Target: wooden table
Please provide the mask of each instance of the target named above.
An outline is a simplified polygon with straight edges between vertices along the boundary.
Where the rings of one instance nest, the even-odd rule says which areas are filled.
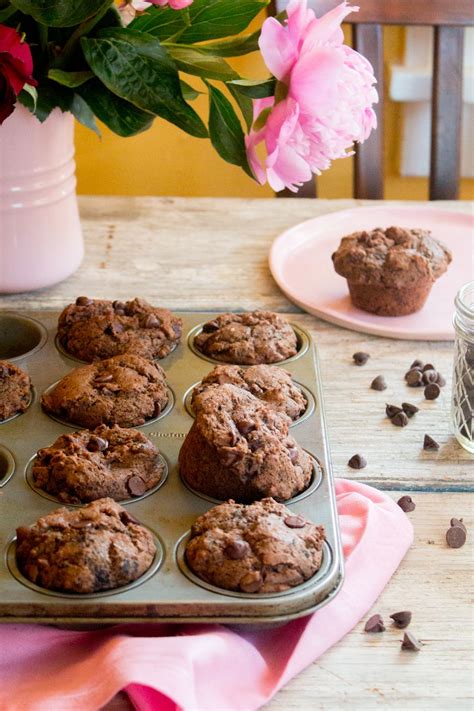
[[[422,709],[473,709],[473,615],[471,606],[474,458],[459,447],[449,430],[450,387],[452,360],[452,343],[397,341],[351,332],[301,313],[281,293],[270,276],[266,257],[273,238],[292,224],[325,213],[368,203],[360,201],[133,198],[109,198],[89,197],[80,200],[86,245],[86,258],[79,272],[62,284],[40,292],[2,297],[0,303],[2,309],[41,308],[58,310],[82,293],[95,297],[123,299],[137,295],[173,309],[228,310],[263,308],[292,313],[292,318],[311,331],[319,347],[335,476],[359,479],[387,490],[396,501],[405,492],[412,494],[418,508],[409,515],[415,530],[415,543],[372,611],[387,617],[394,611],[409,609],[413,612],[412,630],[425,644],[419,655],[400,652],[401,632],[390,628],[381,636],[363,633],[363,619],[349,635],[282,690],[266,707],[270,711],[389,708]],[[384,416],[384,402],[419,401],[420,394],[405,387],[403,373],[416,357],[433,363],[449,381],[438,400],[421,404],[421,410],[407,428],[394,428]],[[468,543],[457,551],[446,547],[445,532],[452,517],[463,517],[468,529]],[[362,452],[369,462],[366,470],[356,472],[347,467],[347,459],[356,452]],[[426,431],[442,445],[438,453],[424,452],[421,445]],[[389,387],[384,393],[374,392],[368,385],[377,374],[385,374]],[[351,355],[360,349],[372,354],[364,367],[353,366]],[[120,695],[108,705],[108,709],[126,709],[129,703]],[[471,204],[450,202],[442,207],[467,212]]]

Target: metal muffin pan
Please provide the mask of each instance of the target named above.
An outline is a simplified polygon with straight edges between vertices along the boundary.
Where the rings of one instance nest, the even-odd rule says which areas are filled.
[[[40,399],[45,390],[79,364],[58,349],[55,338],[58,314],[54,312],[0,312],[0,359],[12,360],[31,376],[35,394],[25,413],[0,424],[0,621],[85,625],[135,621],[212,622],[266,625],[279,623],[308,614],[329,601],[339,590],[343,577],[343,560],[332,473],[323,408],[322,391],[316,348],[308,334],[298,326],[294,326],[299,346],[298,355],[281,363],[303,390],[308,402],[307,412],[292,426],[291,435],[313,456],[315,473],[309,488],[287,503],[290,509],[325,527],[326,535],[321,570],[302,585],[283,592],[262,595],[221,590],[198,579],[187,567],[183,552],[186,538],[195,519],[215,504],[183,485],[177,464],[181,444],[193,421],[189,409],[189,389],[204,377],[213,366],[191,346],[193,338],[205,322],[215,317],[215,313],[183,313],[183,336],[180,345],[167,357],[159,361],[166,373],[174,401],[166,413],[138,428],[158,446],[167,464],[167,474],[156,488],[140,497],[120,502],[153,533],[159,544],[153,566],[138,580],[122,588],[88,595],[68,594],[45,590],[27,581],[15,565],[15,528],[27,525],[61,505],[47,494],[37,491],[31,479],[31,463],[37,451],[51,444],[61,433],[71,432],[71,426],[42,413]]]

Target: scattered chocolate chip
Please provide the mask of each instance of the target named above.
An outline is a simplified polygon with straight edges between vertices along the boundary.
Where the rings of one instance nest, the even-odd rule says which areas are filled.
[[[421,371],[417,369],[412,369],[407,372],[406,376],[406,381],[409,387],[417,387],[421,385],[423,381],[423,377]]]
[[[107,383],[112,381],[114,376],[110,373],[108,373],[104,372],[106,373],[97,374],[97,375],[94,380],[94,383]]]
[[[132,475],[127,481],[127,487],[132,496],[140,496],[144,494],[146,490],[146,486],[144,480],[140,477],[136,475]]]
[[[359,366],[363,365],[367,362],[370,357],[371,356],[367,353],[363,352],[355,352],[352,357],[354,361],[355,364]]]
[[[414,416],[419,410],[419,408],[414,405],[410,403],[406,402],[402,403],[402,408],[406,415],[410,418]]]
[[[461,527],[467,534],[467,530],[466,527],[463,522],[463,519],[452,518],[450,521],[450,525],[453,526],[457,526]]]
[[[410,369],[419,368],[422,370],[424,366],[423,362],[421,360],[417,359],[415,360],[414,360],[410,367]]]
[[[306,524],[305,520],[300,516],[296,515],[292,515],[294,516],[289,516],[285,517],[284,521],[285,525],[289,527],[290,528],[303,528]]]
[[[385,626],[383,622],[382,618],[380,614],[375,614],[369,618],[365,625],[364,630],[370,633],[377,633],[385,631]]]
[[[430,545],[434,545],[435,543],[436,542],[432,539],[428,539],[427,543]]]
[[[375,377],[370,385],[371,389],[373,389],[377,391],[382,391],[386,389],[387,387],[386,381],[383,375],[378,375],[380,376]]]
[[[239,585],[242,591],[250,593],[256,592],[262,587],[263,581],[262,577],[259,571],[253,571],[248,573],[240,579]]]
[[[359,454],[355,454],[350,458],[348,462],[348,466],[354,469],[362,469],[366,467],[367,463],[366,459],[361,455]]]
[[[250,546],[246,541],[237,539],[229,542],[224,548],[224,552],[227,557],[233,560],[238,560],[242,559],[248,555],[250,551]]]
[[[394,405],[386,404],[386,413],[387,417],[391,419],[392,418],[399,413],[403,411],[402,408]]]
[[[449,528],[446,533],[446,540],[449,547],[456,549],[462,547],[466,541],[467,535],[465,527],[454,525]]]
[[[434,400],[438,398],[440,394],[440,388],[438,384],[434,383],[431,383],[425,387],[424,392],[425,399],[430,400]]]
[[[75,302],[77,306],[87,306],[93,303],[93,300],[86,296],[81,296],[76,299],[76,302]]]
[[[108,447],[108,442],[107,440],[97,436],[91,436],[87,445],[87,449],[92,452],[100,452],[105,451]]]
[[[397,503],[404,512],[410,512],[414,510],[415,510],[416,506],[411,497],[407,495],[405,495],[400,498],[397,502]]]
[[[446,381],[444,377],[438,372],[437,374],[437,378],[436,382],[440,387],[444,387],[446,385]]]
[[[424,435],[423,448],[423,449],[427,451],[438,451],[440,447],[440,446],[430,435],[426,434]]]
[[[151,314],[147,316],[145,323],[145,328],[157,328],[161,326],[161,321],[153,314]]]
[[[402,409],[402,411],[398,413],[393,417],[391,419],[392,424],[396,426],[403,427],[405,427],[408,423],[408,417],[404,411]]]
[[[424,385],[425,384],[436,383],[438,378],[438,374],[437,371],[433,370],[429,369],[431,370],[427,370],[423,371],[422,377]]]
[[[412,617],[411,611],[402,611],[394,613],[390,616],[397,628],[402,629],[406,628],[410,624]]]
[[[422,369],[422,372],[426,372],[430,370],[435,370],[434,365],[430,363],[428,363],[424,365]]]
[[[401,644],[401,650],[416,651],[416,652],[420,651],[423,645],[410,631],[404,633],[404,637]]]

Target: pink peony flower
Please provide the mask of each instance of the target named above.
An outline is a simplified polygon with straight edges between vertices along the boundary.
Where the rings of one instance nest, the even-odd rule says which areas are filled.
[[[254,102],[254,121],[261,117],[246,139],[248,160],[257,180],[262,184],[268,181],[274,190],[279,191],[286,187],[295,192],[301,184],[330,166],[332,160],[350,155],[347,151],[355,141],[362,143],[376,126],[376,117],[371,105],[379,100],[374,86],[376,82],[371,65],[363,56],[343,44],[341,22],[351,11],[359,9],[343,3],[320,18],[307,8],[307,0],[290,0],[287,9],[288,19],[284,27],[274,18],[267,19],[263,25],[259,44],[266,66],[278,81],[277,94],[285,97],[275,103],[274,97]],[[263,165],[257,155],[257,146],[264,141],[267,155]],[[271,109],[267,119],[263,122],[262,111]]]
[[[142,13],[152,5],[164,6],[169,5],[169,7],[175,10],[180,10],[192,4],[193,0],[150,0],[146,1],[142,0],[123,0],[118,8],[121,14],[123,22],[126,25],[132,21],[136,15]]]

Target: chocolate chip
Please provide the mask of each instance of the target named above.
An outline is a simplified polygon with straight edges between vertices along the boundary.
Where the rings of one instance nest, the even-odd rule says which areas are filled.
[[[416,369],[412,369],[407,372],[406,376],[405,376],[408,386],[413,387],[417,387],[422,385],[423,379],[422,373]]]
[[[294,464],[298,461],[299,455],[298,449],[294,447],[290,448],[289,448],[288,452],[290,457],[291,462]]]
[[[387,417],[391,419],[392,418],[399,413],[403,411],[402,408],[394,405],[386,404],[386,413]]]
[[[424,365],[422,369],[422,372],[426,372],[430,370],[435,370],[434,365],[430,364],[432,363],[428,363]]]
[[[154,405],[153,417],[158,417],[161,413],[161,406],[159,402],[156,402]]]
[[[461,527],[467,534],[467,530],[466,527],[463,522],[463,519],[452,518],[450,521],[450,525],[453,526],[457,526]]]
[[[9,367],[3,364],[0,364],[0,378],[3,378],[1,379],[8,377],[9,373]]]
[[[122,302],[118,300],[114,300],[112,305],[114,310],[117,311],[124,312],[125,310],[125,304]]]
[[[373,379],[373,380],[370,386],[372,390],[373,389],[377,391],[382,391],[386,389],[387,387],[386,381],[383,375],[380,375]]]
[[[348,462],[348,466],[354,469],[362,469],[366,467],[367,466],[367,462],[365,458],[361,455],[359,454],[355,454],[350,458]]]
[[[418,368],[422,370],[424,366],[423,362],[421,360],[417,359],[415,360],[414,360],[410,367],[410,369]]]
[[[375,614],[369,618],[365,625],[364,630],[370,633],[379,633],[385,631],[385,626],[383,622],[382,618],[380,614]]]
[[[210,321],[204,324],[202,329],[203,333],[210,333],[216,331],[219,327],[216,321]]]
[[[87,306],[92,304],[93,300],[86,296],[81,296],[76,299],[76,302],[75,302],[77,306]]]
[[[255,429],[255,425],[252,421],[241,419],[243,420],[237,420],[236,419],[235,424],[240,434],[244,436],[248,434]]]
[[[78,520],[78,521],[71,523],[71,528],[76,529],[82,529],[91,528],[93,524],[92,525],[92,521],[88,520]]]
[[[119,323],[114,323],[109,325],[105,328],[104,333],[107,335],[112,335],[124,332],[125,329],[123,325]]]
[[[440,394],[440,388],[438,384],[434,383],[431,383],[425,387],[424,392],[425,399],[430,400],[434,400],[438,398]]]
[[[146,486],[144,480],[140,477],[136,475],[132,475],[127,481],[127,487],[132,496],[140,496],[144,494],[146,490]]]
[[[246,541],[237,539],[231,541],[225,546],[224,551],[225,555],[229,558],[233,560],[238,560],[242,559],[247,556],[250,552],[250,546]]]
[[[145,323],[145,328],[157,328],[161,326],[161,322],[156,315],[152,314],[151,314],[147,316]]]
[[[111,382],[113,380],[113,376],[111,373],[103,372],[105,373],[100,373],[95,376],[94,380],[94,384],[98,384]]]
[[[363,352],[355,352],[352,357],[354,361],[355,364],[359,366],[363,365],[367,362],[370,357],[371,356],[367,353]]]
[[[306,524],[305,520],[300,516],[298,515],[294,515],[290,516],[286,516],[284,520],[284,524],[290,528],[303,528]]]
[[[444,377],[438,372],[437,374],[437,378],[436,382],[440,387],[444,387],[446,385],[446,381]]]
[[[402,629],[406,628],[410,624],[412,617],[411,611],[402,611],[394,613],[390,616],[397,628]]]
[[[430,435],[426,434],[424,435],[423,448],[423,449],[429,451],[438,451],[440,447],[440,446]]]
[[[391,419],[392,424],[396,426],[403,427],[405,427],[408,423],[408,417],[404,411],[402,409],[402,411],[398,413],[393,417]]]
[[[250,593],[257,592],[262,587],[263,581],[262,577],[259,571],[253,571],[248,573],[240,579],[239,585],[242,591]]]
[[[397,503],[401,509],[405,512],[410,512],[414,510],[415,510],[416,506],[411,497],[407,495],[405,495],[400,498],[397,502]]]
[[[420,651],[423,645],[410,631],[404,633],[404,637],[401,644],[401,650],[416,651],[416,652]]]
[[[125,511],[120,512],[119,516],[121,521],[124,525],[126,525],[130,523],[139,524],[140,526],[140,522],[131,514],[127,511],[123,510]]]
[[[402,403],[402,408],[405,413],[409,418],[413,417],[419,410],[419,408],[414,405],[410,403],[406,402]]]
[[[462,547],[466,541],[467,535],[465,527],[454,525],[449,528],[446,533],[446,540],[449,547],[456,549]]]
[[[438,373],[434,370],[430,369],[428,370],[424,370],[422,375],[423,383],[425,384],[436,383],[438,378]]]
[[[108,442],[107,440],[97,436],[91,436],[87,445],[87,449],[92,452],[100,452],[105,451],[108,447]]]

